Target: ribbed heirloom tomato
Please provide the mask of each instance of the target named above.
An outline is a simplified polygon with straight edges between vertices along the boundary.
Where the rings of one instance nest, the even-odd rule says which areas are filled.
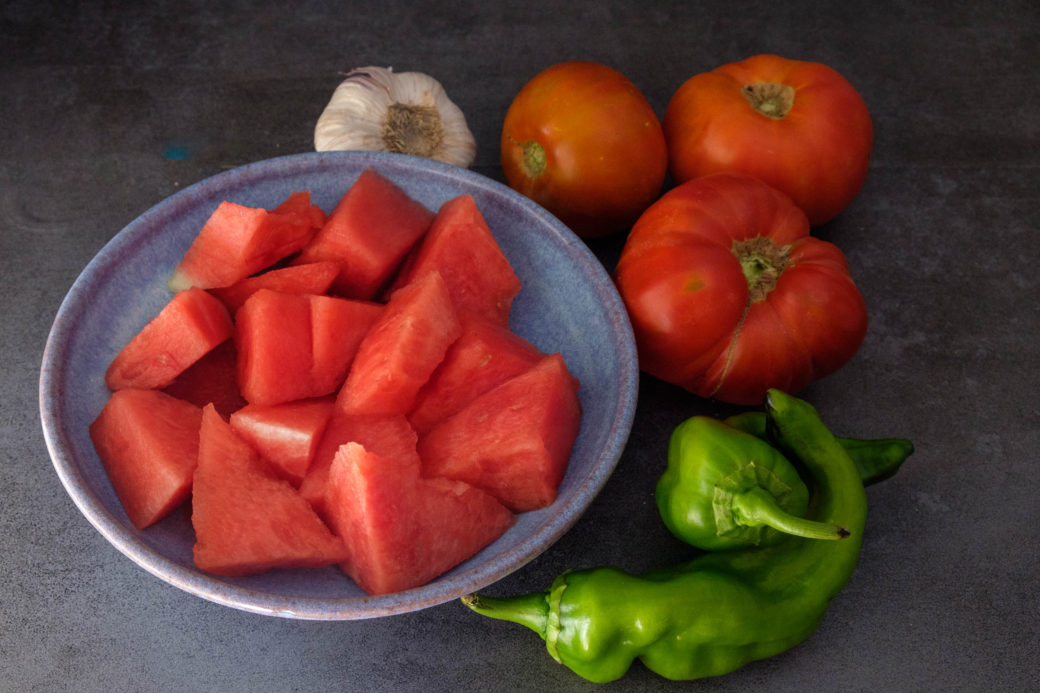
[[[518,93],[506,113],[501,139],[501,164],[508,185],[546,208],[581,237],[592,238],[627,230],[643,210],[659,196],[667,171],[667,150],[660,121],[642,93],[626,77],[609,66],[587,61],[572,61],[553,65],[534,77]]]
[[[741,405],[761,404],[769,387],[795,394],[810,382],[840,368],[856,353],[866,334],[867,316],[864,300],[852,280],[844,254],[833,244],[810,236],[807,217],[785,194],[754,178],[737,174],[716,174],[688,181],[667,192],[638,219],[625,243],[614,276],[632,321],[643,371],[704,397]]]
[[[865,180],[873,143],[872,121],[863,98],[841,74],[821,63],[786,59],[773,55],[759,55],[691,77],[672,96],[662,121],[669,149],[669,168],[676,183],[716,172],[735,172],[755,176],[788,194],[806,213],[814,226],[834,218],[857,196]]]

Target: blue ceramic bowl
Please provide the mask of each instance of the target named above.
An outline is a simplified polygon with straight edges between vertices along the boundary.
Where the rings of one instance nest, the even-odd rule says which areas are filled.
[[[622,303],[607,273],[585,244],[545,210],[505,186],[473,172],[425,159],[383,153],[331,152],[286,156],[229,170],[183,190],[144,213],[111,240],[78,277],[58,311],[44,354],[40,386],[41,421],[53,464],[66,490],[87,519],[120,551],[155,576],[202,598],[248,611],[293,618],[334,620],[376,617],[434,606],[484,587],[526,564],[558,539],[573,525],[609,478],[627,441],[637,401],[638,367],[632,331]],[[116,353],[169,299],[165,281],[212,210],[225,199],[245,205],[271,207],[296,190],[310,190],[313,201],[329,212],[357,176],[367,167],[374,168],[433,210],[455,195],[472,194],[523,284],[512,311],[512,328],[546,352],[562,352],[572,373],[581,380],[582,425],[557,501],[548,508],[520,515],[515,525],[494,543],[454,569],[422,587],[390,595],[368,596],[337,568],[274,571],[246,578],[222,578],[198,570],[191,559],[194,536],[188,512],[177,512],[142,532],[129,523],[88,436],[88,427],[108,399],[103,373]]]

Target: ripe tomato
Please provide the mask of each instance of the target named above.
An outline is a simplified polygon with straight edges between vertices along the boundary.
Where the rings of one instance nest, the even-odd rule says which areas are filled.
[[[574,61],[557,64],[536,75],[516,96],[506,114],[501,139],[501,163],[508,185],[546,208],[580,236],[590,238],[627,230],[639,215],[660,193],[667,170],[667,149],[659,119],[639,89],[615,69],[594,62]]]
[[[772,55],[760,55],[691,77],[675,92],[666,110],[663,125],[668,144],[671,176],[679,183],[702,175],[728,171],[755,176],[788,194],[806,213],[813,226],[831,220],[856,197],[866,177],[873,140],[872,122],[865,101],[846,79],[825,64],[785,59]]]
[[[755,178],[738,174],[714,174],[678,185],[643,213],[627,238],[615,271],[616,282],[632,321],[643,371],[702,396],[740,405],[761,404],[768,388],[776,387],[793,395],[813,380],[835,371],[852,357],[866,336],[867,318],[865,303],[850,275],[844,254],[834,245],[809,235],[808,218],[786,195]]]

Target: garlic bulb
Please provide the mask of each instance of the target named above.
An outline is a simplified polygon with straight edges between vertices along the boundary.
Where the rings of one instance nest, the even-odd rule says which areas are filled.
[[[316,151],[343,150],[368,150],[396,152],[434,159],[462,167],[469,167],[475,159],[476,143],[462,112],[447,96],[441,84],[429,75],[417,72],[392,73],[392,68],[366,67],[352,70],[335,90],[330,101],[317,121],[314,137]]]

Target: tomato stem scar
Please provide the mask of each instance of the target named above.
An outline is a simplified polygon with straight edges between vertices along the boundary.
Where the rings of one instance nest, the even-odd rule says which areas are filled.
[[[523,165],[524,173],[530,178],[536,178],[542,174],[546,167],[546,156],[544,148],[537,142],[533,140],[529,140],[523,144]]]
[[[760,82],[745,85],[740,89],[752,108],[765,116],[774,119],[780,119],[786,116],[794,105],[795,89],[785,84],[773,82]]]
[[[779,246],[770,238],[763,236],[734,241],[731,251],[739,262],[748,284],[749,294],[749,304],[763,300],[776,286],[780,276],[790,263],[788,246]]]

